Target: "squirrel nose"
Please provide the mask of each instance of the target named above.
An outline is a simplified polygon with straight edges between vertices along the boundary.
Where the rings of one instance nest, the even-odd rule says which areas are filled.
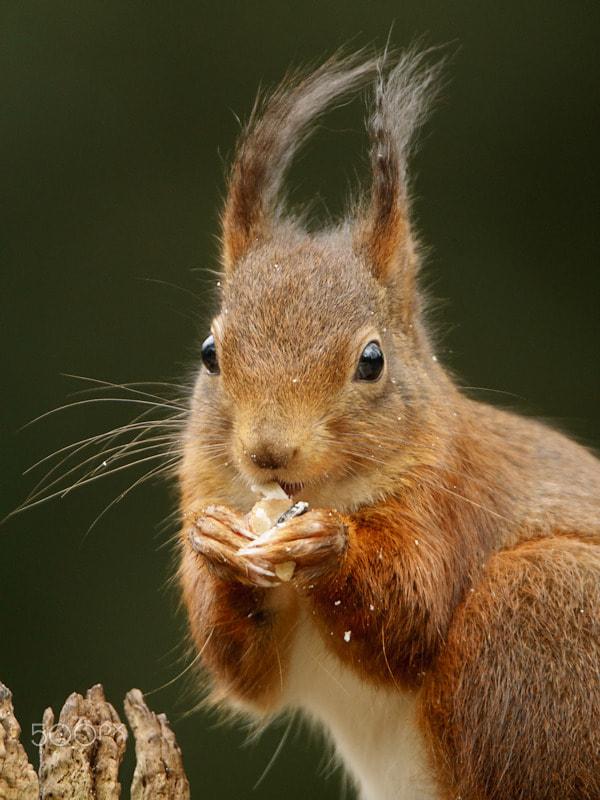
[[[250,451],[249,456],[252,462],[259,468],[273,470],[280,469],[286,467],[296,452],[296,448],[291,445],[272,445],[266,444]]]

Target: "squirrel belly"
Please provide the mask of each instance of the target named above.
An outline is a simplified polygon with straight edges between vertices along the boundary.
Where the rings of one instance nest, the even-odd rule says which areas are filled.
[[[191,635],[215,702],[264,718],[296,708],[325,728],[363,800],[515,800],[551,800],[600,798],[600,462],[582,447],[537,422],[474,401],[463,395],[433,353],[417,279],[421,251],[412,231],[406,164],[415,132],[425,119],[439,79],[440,65],[427,65],[427,56],[411,50],[387,73],[378,60],[333,59],[308,75],[294,75],[256,106],[234,158],[222,220],[222,269],[219,308],[202,348],[202,364],[190,401],[179,474],[182,519],[179,577]],[[309,233],[297,215],[286,215],[281,194],[286,168],[310,126],[328,104],[373,78],[375,85],[370,121],[372,187],[369,193],[340,224]]]

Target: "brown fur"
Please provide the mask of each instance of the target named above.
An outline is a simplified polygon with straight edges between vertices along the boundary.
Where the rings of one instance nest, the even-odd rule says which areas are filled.
[[[222,302],[213,326],[221,374],[200,373],[193,396],[180,474],[183,517],[180,578],[193,636],[217,699],[262,714],[276,710],[286,684],[297,628],[305,608],[333,654],[370,685],[420,693],[420,725],[429,747],[430,767],[442,797],[475,800],[510,798],[590,798],[600,796],[600,679],[600,465],[586,450],[542,425],[475,402],[460,394],[431,352],[416,286],[418,248],[412,237],[405,172],[413,134],[426,115],[438,70],[413,53],[405,55],[387,80],[379,77],[371,122],[373,186],[369,199],[348,223],[310,236],[284,215],[280,191],[284,172],[310,121],[336,97],[374,73],[374,62],[331,61],[309,76],[291,78],[255,110],[234,162],[223,220]],[[274,480],[311,505],[309,512],[278,527],[266,543],[250,547],[245,515],[256,499],[249,486]],[[381,380],[371,383],[353,380],[363,346],[379,340],[386,362]],[[277,587],[273,567],[292,559],[297,564],[291,583]]]

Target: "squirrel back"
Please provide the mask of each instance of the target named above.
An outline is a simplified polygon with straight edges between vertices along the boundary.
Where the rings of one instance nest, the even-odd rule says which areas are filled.
[[[417,129],[424,122],[440,82],[441,64],[428,65],[427,55],[410,50],[385,77],[378,61],[334,58],[310,74],[293,74],[271,96],[257,103],[234,159],[222,221],[222,268],[219,309],[202,349],[203,364],[193,393],[180,474],[183,519],[180,578],[194,640],[210,678],[214,698],[262,715],[296,703],[319,717],[316,700],[303,702],[294,680],[309,648],[349,677],[346,685],[405,699],[419,755],[410,748],[429,787],[412,778],[371,779],[368,766],[347,765],[366,798],[421,797],[590,797],[599,795],[600,689],[594,676],[579,675],[570,709],[568,659],[558,658],[545,639],[554,637],[572,657],[583,649],[586,666],[600,656],[600,464],[587,450],[543,425],[464,397],[433,352],[417,281],[421,257],[411,221],[407,167]],[[281,187],[292,156],[326,106],[371,79],[376,81],[369,124],[372,182],[370,192],[340,224],[313,233],[285,209]],[[260,488],[277,482],[293,503],[308,503],[309,512],[278,525],[261,541],[251,534],[247,516]],[[355,722],[331,721],[322,714],[347,762],[369,751]],[[515,759],[521,730],[527,731],[532,758]],[[591,709],[586,722],[570,712],[586,697]],[[293,576],[282,582],[276,569],[292,562]],[[373,716],[371,730],[377,730],[388,699]],[[535,656],[521,654],[516,638],[521,635]],[[522,693],[529,674],[537,700]],[[587,630],[573,608],[585,607]],[[535,606],[538,618],[527,620],[526,608]],[[389,760],[401,745],[391,738]],[[540,745],[538,727],[551,732]],[[589,793],[568,794],[577,785]]]

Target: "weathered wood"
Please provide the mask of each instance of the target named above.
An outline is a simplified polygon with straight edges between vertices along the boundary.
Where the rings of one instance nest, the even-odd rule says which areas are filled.
[[[21,729],[14,713],[11,692],[4,684],[0,683],[0,799],[5,800],[38,800],[39,794],[39,782],[34,768],[29,762],[24,748],[20,742]]]
[[[52,708],[46,709],[43,718],[43,735],[40,751],[40,800],[119,800],[121,787],[118,781],[118,770],[126,748],[127,730],[112,705],[105,700],[103,686],[97,685],[88,690],[85,698],[76,693],[70,694],[65,703],[55,726]]]
[[[39,780],[19,739],[21,730],[14,713],[11,692],[0,682],[0,800],[119,800],[121,789],[118,774],[128,740],[127,729],[112,705],[105,700],[103,687],[99,684],[91,688],[84,697],[74,692],[67,698],[56,723],[53,711],[49,708],[44,712],[40,742],[40,759]],[[183,767],[181,752],[165,714],[155,715],[147,706],[140,691],[133,688],[125,698],[125,712],[134,734],[137,760],[130,796],[134,800],[190,800],[190,789]]]
[[[141,692],[136,688],[127,693],[124,704],[125,713],[135,738],[136,750],[136,767],[131,788],[131,800],[190,800],[189,784],[184,771],[181,751],[165,715],[161,714],[157,715],[148,709]]]

